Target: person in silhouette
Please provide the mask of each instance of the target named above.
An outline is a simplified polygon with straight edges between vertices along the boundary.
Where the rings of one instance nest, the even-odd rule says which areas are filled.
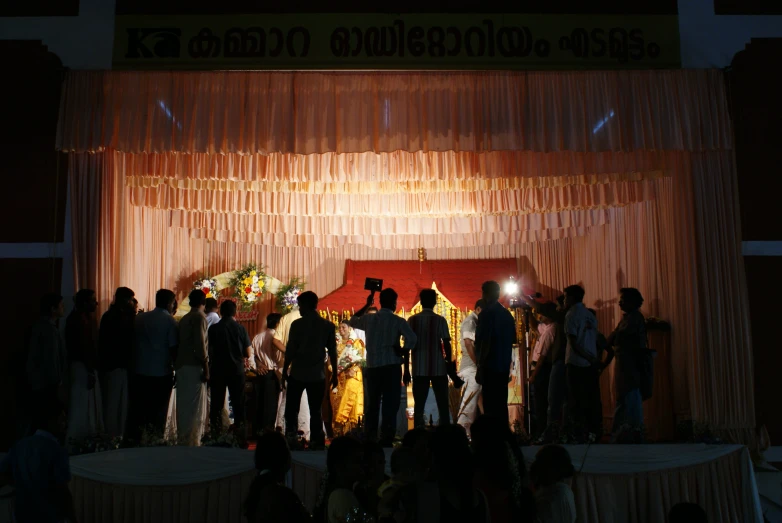
[[[478,361],[476,380],[482,386],[484,414],[508,421],[507,402],[513,346],[516,342],[516,325],[512,314],[499,302],[500,294],[500,285],[494,281],[486,281],[482,287],[483,298],[487,304],[479,316],[475,342]]]
[[[396,434],[397,416],[401,400],[403,355],[415,347],[418,338],[405,320],[395,314],[398,296],[391,287],[380,292],[381,309],[376,314],[366,314],[373,304],[373,295],[369,296],[365,306],[354,314],[350,321],[351,327],[365,331],[367,336],[366,351],[366,365],[364,375],[366,385],[365,412],[365,431],[369,439],[377,439],[379,422],[378,415],[382,401],[382,425],[380,433],[380,443],[387,447],[391,447]],[[402,349],[400,337],[404,339],[404,349]]]
[[[297,433],[289,429],[296,427],[302,394],[306,390],[310,414],[311,447],[317,448],[325,446],[322,415],[322,405],[326,389],[325,380],[324,354],[327,352],[332,368],[337,368],[336,329],[332,323],[317,314],[318,295],[308,290],[297,297],[301,317],[292,323],[285,353],[283,372],[283,381],[288,391],[288,400],[286,405],[285,418],[289,441],[295,441]],[[331,375],[331,387],[336,388],[338,384],[337,373]]]

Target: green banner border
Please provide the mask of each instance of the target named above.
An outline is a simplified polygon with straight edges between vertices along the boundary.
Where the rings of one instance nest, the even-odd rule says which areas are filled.
[[[358,14],[297,15],[165,16],[116,16],[113,64],[115,69],[173,69],[196,70],[245,69],[262,70],[503,70],[536,69],[651,69],[680,67],[680,45],[677,15],[637,16],[603,15],[505,15],[421,14],[399,15]]]

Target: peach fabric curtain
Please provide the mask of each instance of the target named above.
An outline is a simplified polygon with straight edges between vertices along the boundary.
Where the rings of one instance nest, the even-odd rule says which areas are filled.
[[[57,145],[65,151],[95,151],[110,148],[133,153],[195,152],[212,153],[280,153],[309,154],[332,152],[455,151],[578,151],[701,150],[730,148],[731,136],[720,71],[634,71],[630,72],[472,72],[456,73],[184,72],[86,72],[70,75],[66,79]]]
[[[672,321],[671,336],[652,336],[658,352],[656,398],[646,404],[647,425],[652,437],[671,438],[676,420],[689,417],[709,423],[735,441],[752,442],[754,425],[751,357],[730,129],[721,73],[713,70],[591,73],[146,73],[71,73],[65,80],[58,144],[70,153],[77,285],[95,287],[104,304],[118,284],[133,287],[143,307],[149,306],[158,287],[173,288],[183,299],[198,274],[219,274],[249,262],[263,263],[278,280],[303,275],[313,290],[323,296],[343,284],[345,260],[416,260],[418,247],[426,247],[428,259],[517,258],[521,279],[552,297],[568,284],[584,284],[587,303],[598,310],[601,331],[610,332],[620,318],[615,297],[620,286],[637,286],[647,299],[642,312]],[[610,422],[614,398],[609,371],[603,382],[605,422]]]

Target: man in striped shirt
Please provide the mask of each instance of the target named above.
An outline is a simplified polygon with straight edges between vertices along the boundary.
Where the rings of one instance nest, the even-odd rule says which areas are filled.
[[[439,425],[450,424],[448,388],[447,363],[451,358],[451,339],[446,319],[432,311],[437,301],[436,290],[426,289],[420,292],[421,312],[409,318],[408,322],[418,341],[411,353],[413,368],[414,426],[420,427],[425,425],[424,409],[431,384],[434,393],[439,415]],[[410,358],[405,358],[405,376],[410,375],[407,366]]]
[[[387,288],[380,293],[381,309],[375,314],[366,314],[373,303],[373,294],[368,297],[366,305],[352,316],[350,320],[351,327],[364,330],[367,336],[366,353],[366,366],[364,370],[364,377],[366,381],[365,418],[365,432],[368,439],[373,440],[377,438],[380,411],[382,402],[382,422],[380,443],[385,447],[391,447],[396,433],[397,415],[400,404],[402,377],[401,369],[403,356],[416,345],[418,339],[405,320],[395,314],[398,296],[393,289]],[[400,347],[402,337],[404,341],[404,348]]]

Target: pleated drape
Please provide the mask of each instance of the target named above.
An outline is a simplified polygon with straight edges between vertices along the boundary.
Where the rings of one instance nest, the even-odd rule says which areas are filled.
[[[343,285],[345,260],[416,260],[418,247],[426,247],[428,259],[517,258],[521,281],[553,298],[568,284],[583,284],[588,305],[597,309],[601,331],[609,333],[620,318],[615,296],[622,286],[638,287],[646,298],[643,313],[671,321],[671,334],[652,334],[651,344],[658,349],[655,396],[645,409],[651,437],[671,438],[677,420],[690,417],[708,423],[734,441],[753,442],[754,412],[752,366],[730,127],[720,71],[650,71],[642,72],[514,73],[252,73],[88,72],[67,75],[57,144],[69,153],[76,284],[96,288],[103,306],[119,284],[134,288],[143,308],[151,305],[156,289],[167,286],[184,298],[196,276],[220,274],[250,262],[263,264],[276,279],[304,276],[313,290],[323,296]],[[610,422],[614,397],[610,370],[602,380],[606,422]]]

